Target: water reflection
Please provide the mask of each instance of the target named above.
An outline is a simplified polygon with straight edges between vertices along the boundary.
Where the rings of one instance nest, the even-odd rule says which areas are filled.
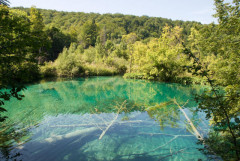
[[[180,114],[181,114],[177,106],[175,105],[171,102],[165,102],[167,103],[157,104],[155,106],[151,106],[146,109],[150,117],[154,119],[154,120],[158,122],[162,129],[166,126],[169,125],[172,127],[179,127],[178,122],[180,119]]]
[[[0,159],[3,160],[19,160],[19,157],[21,157],[21,152],[14,152],[17,148],[21,149],[23,145],[29,141],[30,141],[31,136],[29,132],[30,127],[22,127],[16,124],[17,123],[13,124],[11,121],[7,120],[7,121],[1,123],[0,128]]]
[[[192,91],[198,90],[196,88],[186,87],[175,84],[169,84],[153,82],[126,80],[119,77],[97,77],[86,79],[78,79],[66,81],[56,81],[28,86],[28,90],[24,91],[26,97],[21,101],[12,101],[7,103],[8,111],[7,115],[14,124],[9,126],[13,129],[21,126],[26,128],[19,137],[5,138],[1,140],[4,144],[10,147],[5,149],[12,154],[22,154],[19,158],[26,160],[47,160],[51,161],[58,160],[142,160],[172,160],[177,159],[188,160],[207,159],[196,149],[200,146],[196,144],[197,140],[189,131],[186,121],[179,109],[174,104],[169,104],[159,107],[163,102],[168,102],[174,97],[181,102],[185,102],[189,99],[188,107],[193,107],[197,105],[191,100]],[[193,120],[194,124],[198,122],[202,132],[207,128],[199,119],[198,113],[192,113],[191,108],[186,111],[189,116]],[[7,140],[12,140],[11,145]]]

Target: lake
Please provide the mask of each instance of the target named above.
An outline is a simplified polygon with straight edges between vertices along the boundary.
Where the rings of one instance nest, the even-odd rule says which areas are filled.
[[[13,99],[4,105],[8,111],[5,115],[9,117],[6,122],[1,128],[3,132],[0,137],[1,141],[1,160],[8,160],[5,158],[27,161],[108,161],[112,160],[117,161],[152,161],[167,160],[171,161],[190,160],[208,160],[207,156],[201,153],[198,149],[204,146],[197,144],[198,140],[195,135],[194,131],[188,122],[182,111],[171,101],[174,97],[180,105],[184,105],[184,111],[202,136],[206,136],[209,128],[208,122],[204,118],[204,114],[195,112],[196,104],[193,99],[194,93],[198,93],[203,90],[199,87],[184,86],[178,84],[170,83],[152,82],[140,80],[131,80],[116,76],[117,77],[99,77],[72,79],[49,81],[43,81],[37,84],[27,85],[27,90],[21,92],[26,96],[20,101]]]

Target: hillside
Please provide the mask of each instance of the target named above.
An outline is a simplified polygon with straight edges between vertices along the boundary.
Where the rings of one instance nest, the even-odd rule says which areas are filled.
[[[145,39],[150,37],[154,37],[159,38],[164,27],[167,24],[172,27],[179,26],[183,29],[183,35],[190,35],[190,29],[196,24],[200,24],[199,22],[189,21],[179,21],[181,20],[173,21],[174,20],[159,17],[155,17],[141,16],[142,17],[132,15],[114,14],[103,14],[93,13],[73,12],[69,12],[59,11],[53,10],[39,9],[43,17],[43,21],[47,28],[54,27],[58,28],[65,33],[72,32],[80,33],[82,26],[88,21],[95,20],[99,27],[100,32],[106,31],[107,39],[116,39],[121,38],[122,35],[128,34],[132,32],[136,33],[140,39]],[[28,8],[17,8],[28,12],[31,10]]]

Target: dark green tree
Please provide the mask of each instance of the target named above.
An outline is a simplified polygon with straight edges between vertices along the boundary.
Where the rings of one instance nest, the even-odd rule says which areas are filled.
[[[32,59],[36,59],[37,58],[38,62],[38,64],[42,64],[44,61],[44,56],[42,53],[46,52],[50,47],[50,41],[47,36],[46,32],[44,30],[45,26],[43,22],[43,18],[42,15],[39,10],[34,7],[31,7],[30,11],[30,15],[28,17],[30,21],[31,25],[30,29],[31,31],[32,38],[34,38],[31,40],[35,42],[32,44],[36,44],[36,45],[33,49],[32,53],[35,53],[39,55],[36,58],[36,55],[33,55]]]
[[[71,36],[63,33],[59,29],[55,27],[51,27],[51,28],[46,30],[46,33],[50,42],[50,46],[51,46],[47,51],[45,56],[47,61],[54,61],[63,50],[64,47],[69,47],[71,43]]]
[[[33,81],[33,80],[38,78],[38,69],[36,61],[36,57],[39,57],[39,52],[34,52],[36,48],[40,48],[41,46],[37,40],[31,29],[31,24],[26,12],[18,10],[11,9],[6,6],[0,5],[0,112],[4,112],[7,111],[3,108],[4,102],[10,100],[11,96],[21,100],[23,96],[19,92],[24,89],[25,89],[22,83]],[[0,122],[4,121],[7,117],[0,116]]]

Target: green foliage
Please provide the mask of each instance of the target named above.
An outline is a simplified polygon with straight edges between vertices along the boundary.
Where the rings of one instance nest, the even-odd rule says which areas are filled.
[[[240,43],[240,35],[239,37],[240,29],[240,23],[239,19],[240,15],[239,6],[239,1],[233,1],[232,4],[227,3],[223,3],[223,1],[219,0],[215,1],[217,14],[216,12],[215,16],[218,17],[219,25],[214,25],[212,24],[201,27],[197,27],[196,29],[192,29],[192,32],[189,38],[191,47],[190,47],[193,54],[199,58],[210,71],[215,74],[213,76],[217,83],[225,86],[231,84],[235,84],[240,83],[239,71],[240,65],[240,54],[239,56],[240,51],[239,47]]]
[[[131,79],[144,79],[145,78],[143,74],[141,73],[125,73],[124,76],[124,78]],[[151,79],[150,77],[149,79]]]
[[[82,27],[82,30],[80,36],[80,40],[84,47],[87,48],[91,46],[95,46],[95,44],[97,39],[98,33],[98,27],[96,23],[95,24],[95,20],[94,20],[86,22]]]
[[[170,124],[173,127],[177,127],[177,123],[179,119],[180,121],[180,115],[178,107],[176,107],[172,101],[168,101],[170,102],[165,102],[157,105],[148,107],[146,110],[151,118],[157,121],[160,125],[162,129],[164,128],[166,124]]]
[[[84,60],[88,63],[93,63],[96,59],[97,61],[97,52],[95,48],[91,47],[91,48],[84,50],[83,57]]]
[[[38,65],[37,67],[36,58],[40,56],[42,52],[38,50],[44,45],[44,40],[40,35],[43,33],[42,28],[36,28],[37,22],[40,23],[41,19],[40,18],[38,22],[39,15],[36,11],[29,16],[23,11],[10,9],[6,6],[0,5],[0,68],[0,100],[1,112],[5,111],[3,107],[4,101],[8,101],[12,96],[20,100],[24,97],[18,93],[22,90],[25,89],[22,83],[30,82],[39,78]],[[6,120],[0,116],[0,122]],[[36,19],[33,16],[38,15]]]
[[[75,49],[75,48],[74,44],[72,44],[69,49],[69,50],[66,48],[64,48],[63,52],[60,54],[58,58],[54,64],[58,76],[64,76],[62,77],[71,76],[69,77],[79,76],[84,73],[84,68],[83,70],[81,59],[78,59],[77,60],[75,52],[72,53],[68,52]]]
[[[106,65],[101,63],[96,63],[98,64],[86,64],[85,70],[86,68],[86,73],[84,73],[88,76],[109,76],[116,75],[117,73],[116,69],[112,67],[110,67]]]
[[[97,76],[121,74],[125,73],[127,69],[126,67],[127,61],[114,55],[114,48],[112,48],[113,43],[112,45],[109,41],[105,46],[98,44],[95,48],[93,47],[86,49],[76,43],[72,43],[69,48],[64,48],[62,54],[61,52],[59,56],[54,62],[46,63],[41,68],[41,72],[44,78],[45,77],[53,76],[68,77],[91,76]],[[101,46],[101,50],[99,49]]]
[[[44,64],[45,61],[55,61],[60,53],[62,52],[64,47],[68,48],[72,42],[80,43],[79,48],[84,54],[83,59],[88,59],[87,62],[90,63],[101,60],[104,64],[109,63],[110,59],[106,59],[106,63],[103,59],[110,56],[112,60],[113,57],[126,59],[130,62],[126,69],[126,64],[118,66],[118,72],[123,73],[127,70],[131,72],[133,67],[133,44],[138,40],[145,39],[147,43],[153,37],[159,38],[162,33],[163,28],[165,24],[169,24],[169,26],[173,26],[180,25],[187,34],[191,33],[189,28],[196,24],[200,23],[192,22],[172,21],[167,19],[159,18],[153,18],[145,16],[140,17],[127,15],[115,14],[106,14],[102,15],[93,13],[87,14],[83,13],[65,12],[61,12],[49,10],[40,10],[40,12],[34,8],[28,9],[18,8],[25,11],[30,15],[30,19],[33,25],[32,24],[31,30],[35,32],[38,37],[46,43],[41,45],[40,49],[36,47],[34,52],[42,51],[46,54],[38,58],[40,64]],[[45,32],[41,32],[44,26],[42,20],[46,26]]]
[[[123,35],[122,40],[123,43],[127,46],[127,50],[129,61],[129,71],[131,74],[132,69],[133,59],[134,45],[133,45],[137,40],[138,38],[136,34],[135,33],[131,33],[127,35]]]
[[[50,49],[47,50],[47,54],[45,56],[47,61],[48,60],[53,61],[58,57],[59,53],[61,53],[64,47],[69,47],[71,43],[71,37],[68,35],[63,33],[58,29],[56,27],[52,27],[46,30],[46,35],[47,35],[49,40],[51,44],[51,45]]]
[[[182,66],[186,65],[187,61],[186,57],[182,52],[183,47],[181,43],[182,41],[182,29],[179,27],[175,27],[171,29],[168,25],[163,30],[162,36],[158,39],[152,39],[146,44],[139,41],[135,43],[129,42],[127,52],[129,53],[130,61],[130,67],[132,65],[132,71],[130,68],[129,73],[137,73],[133,75],[131,74],[126,75],[126,77],[135,77],[147,79],[156,79],[164,81],[176,81],[177,77],[181,75],[184,71]],[[133,40],[129,38],[129,41]],[[122,40],[124,41],[125,36]]]
[[[32,59],[36,59],[37,56],[38,60],[38,63],[42,63],[43,60],[42,59],[44,55],[42,53],[47,50],[48,50],[50,46],[50,42],[45,31],[44,30],[45,26],[43,23],[43,19],[41,14],[36,8],[32,7],[30,10],[29,17],[28,17],[30,21],[31,25],[30,29],[31,31],[31,35],[34,39],[34,44],[36,44],[36,46],[34,46],[32,53],[35,53],[39,55],[35,56],[35,54]]]
[[[194,75],[198,75],[206,78],[211,88],[212,89],[206,91],[201,95],[197,95],[196,99],[199,103],[198,110],[206,113],[206,118],[211,120],[212,130],[208,136],[203,143],[207,145],[204,151],[208,153],[221,156],[225,160],[240,160],[240,124],[239,120],[240,114],[239,115],[240,107],[240,97],[239,64],[240,66],[239,57],[239,43],[240,23],[239,18],[240,14],[239,7],[239,1],[233,1],[231,4],[225,3],[221,0],[215,0],[215,2],[217,13],[216,15],[219,19],[219,25],[216,26],[210,25],[198,30],[192,29],[193,32],[190,38],[192,42],[191,44],[192,51],[186,48],[184,51],[189,57],[193,59],[193,65],[189,69]],[[209,54],[209,56],[214,58],[213,62],[207,61],[209,57],[202,57],[206,54]],[[224,87],[220,89],[219,84],[224,85]]]
[[[44,65],[40,67],[40,73],[43,75],[41,76],[45,78],[50,77],[56,77],[57,75],[56,76],[57,71],[56,73],[56,69],[52,64],[52,62],[48,62],[48,64],[46,61]]]
[[[96,25],[98,23],[101,40],[101,42],[105,42],[107,40],[115,40],[120,42],[122,36],[133,32],[136,33],[139,38],[144,39],[151,37],[159,38],[164,27],[166,23],[170,26],[180,26],[183,30],[184,34],[189,35],[191,27],[195,24],[201,24],[197,22],[187,22],[176,20],[178,21],[173,21],[169,19],[153,17],[143,16],[139,17],[139,16],[128,15],[116,14],[102,14],[104,15],[94,13],[72,12],[62,12],[51,10],[43,10],[42,8],[41,13],[43,14],[44,22],[47,27],[51,27],[54,26],[60,30],[65,33],[71,32],[75,30],[76,34],[79,36],[82,31],[83,27],[87,22],[90,26],[92,20],[95,20]],[[30,9],[23,8],[19,8],[23,10],[28,11]]]
[[[240,105],[239,107],[240,99],[240,88],[239,84],[228,84],[224,89],[224,91],[214,83],[215,81],[210,78],[210,71],[200,63],[198,58],[194,56],[194,55],[191,51],[186,49],[185,52],[187,54],[194,60],[191,68],[194,75],[199,75],[206,78],[211,88],[210,90],[206,90],[203,94],[194,96],[196,100],[199,104],[197,111],[202,111],[206,113],[206,118],[211,120],[211,125],[212,123],[213,130],[209,136],[209,137],[205,139],[204,144],[207,144],[208,146],[205,150],[207,153],[220,155],[223,159],[228,160],[231,158],[236,158],[232,160],[239,160],[239,151],[240,153],[239,144],[240,135],[239,131],[240,127],[239,119],[239,115]],[[225,146],[222,148],[218,148],[223,145]],[[232,71],[235,72],[240,72],[238,71]]]

